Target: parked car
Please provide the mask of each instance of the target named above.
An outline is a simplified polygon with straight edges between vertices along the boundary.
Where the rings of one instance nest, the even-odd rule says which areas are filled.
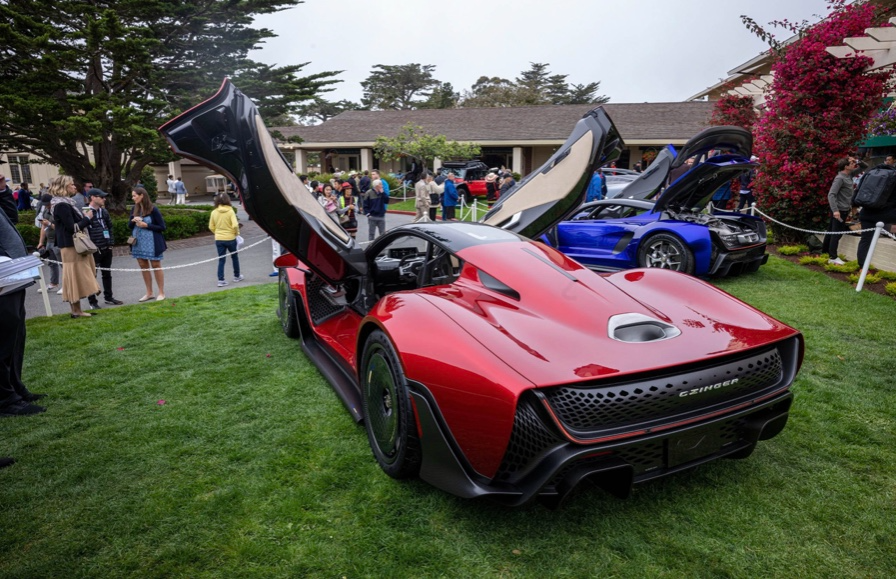
[[[607,192],[605,198],[614,198],[619,196],[628,184],[637,179],[640,174],[632,170],[602,167],[601,171],[607,185]]]
[[[714,127],[700,133],[685,146],[680,155],[669,146],[647,170],[625,186],[615,197],[586,204],[569,220],[561,223],[545,237],[546,241],[573,259],[596,271],[614,271],[639,267],[657,267],[702,276],[721,276],[753,272],[768,261],[766,225],[760,218],[734,212],[706,211],[712,195],[719,187],[756,166],[750,160],[752,138],[749,132],[738,127]],[[669,172],[690,157],[700,157],[692,168],[663,190]],[[716,150],[735,151],[727,154],[714,154]]]
[[[443,163],[439,170],[439,176],[447,176],[448,171],[453,171],[455,175],[454,181],[457,187],[459,196],[463,196],[467,203],[471,203],[475,197],[485,198],[487,195],[486,177],[489,171],[489,167],[484,163],[480,161],[451,161]]]
[[[799,332],[697,278],[654,268],[600,276],[543,243],[530,241],[578,209],[594,169],[617,157],[623,142],[606,112],[598,107],[578,122],[562,148],[487,212],[483,223],[450,222],[418,223],[394,227],[364,249],[333,221],[301,184],[279,152],[252,102],[227,80],[215,96],[165,124],[160,130],[176,152],[234,178],[249,215],[291,253],[279,257],[279,320],[285,334],[299,339],[303,349],[357,421],[363,421],[374,457],[387,475],[397,478],[418,477],[461,498],[486,496],[513,506],[536,498],[556,506],[585,479],[616,495],[626,497],[632,486],[724,457],[743,458],[785,426],[792,397],[789,389],[802,360],[803,340]]]

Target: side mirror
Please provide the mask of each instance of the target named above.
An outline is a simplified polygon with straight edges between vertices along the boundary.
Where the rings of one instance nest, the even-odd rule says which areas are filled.
[[[278,268],[291,267],[297,267],[299,263],[297,257],[291,253],[287,253],[280,256],[274,260],[274,266]]]

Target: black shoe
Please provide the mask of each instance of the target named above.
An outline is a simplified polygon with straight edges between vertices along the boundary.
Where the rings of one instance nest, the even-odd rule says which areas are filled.
[[[0,468],[6,467],[12,465],[15,461],[13,458],[5,457],[0,457]]]
[[[111,298],[105,300],[105,304],[110,305],[122,305],[125,303],[122,301],[117,299]]]
[[[0,416],[6,417],[9,416],[21,416],[37,414],[43,412],[47,409],[44,407],[32,404],[23,400],[2,407],[0,407]]]
[[[89,310],[97,310],[101,309],[98,303],[90,303],[88,307]]]
[[[30,393],[27,395],[21,398],[27,402],[34,402],[44,398],[48,395],[37,393]]]

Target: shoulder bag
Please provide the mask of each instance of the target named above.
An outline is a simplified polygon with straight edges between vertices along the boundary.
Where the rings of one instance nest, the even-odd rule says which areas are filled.
[[[98,249],[98,248],[90,238],[87,231],[81,230],[79,226],[75,224],[75,231],[73,235],[73,244],[77,253],[82,255],[95,253]]]

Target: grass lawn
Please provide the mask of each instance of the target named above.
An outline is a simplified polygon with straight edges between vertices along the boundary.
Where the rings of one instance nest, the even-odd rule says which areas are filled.
[[[256,286],[176,300],[106,309],[91,320],[29,319],[25,379],[34,391],[49,393],[45,415],[0,420],[0,455],[14,456],[18,462],[0,473],[0,577],[589,577],[895,577],[896,569],[896,391],[893,387],[896,301],[870,293],[856,294],[850,286],[775,257],[756,274],[720,282],[722,288],[804,331],[807,343],[806,360],[794,388],[796,397],[788,427],[744,461],[722,461],[639,487],[626,502],[595,490],[575,496],[560,512],[534,505],[518,509],[454,498],[421,482],[396,482],[382,474],[370,453],[365,436],[294,342],[281,333],[275,317],[276,284]]]

